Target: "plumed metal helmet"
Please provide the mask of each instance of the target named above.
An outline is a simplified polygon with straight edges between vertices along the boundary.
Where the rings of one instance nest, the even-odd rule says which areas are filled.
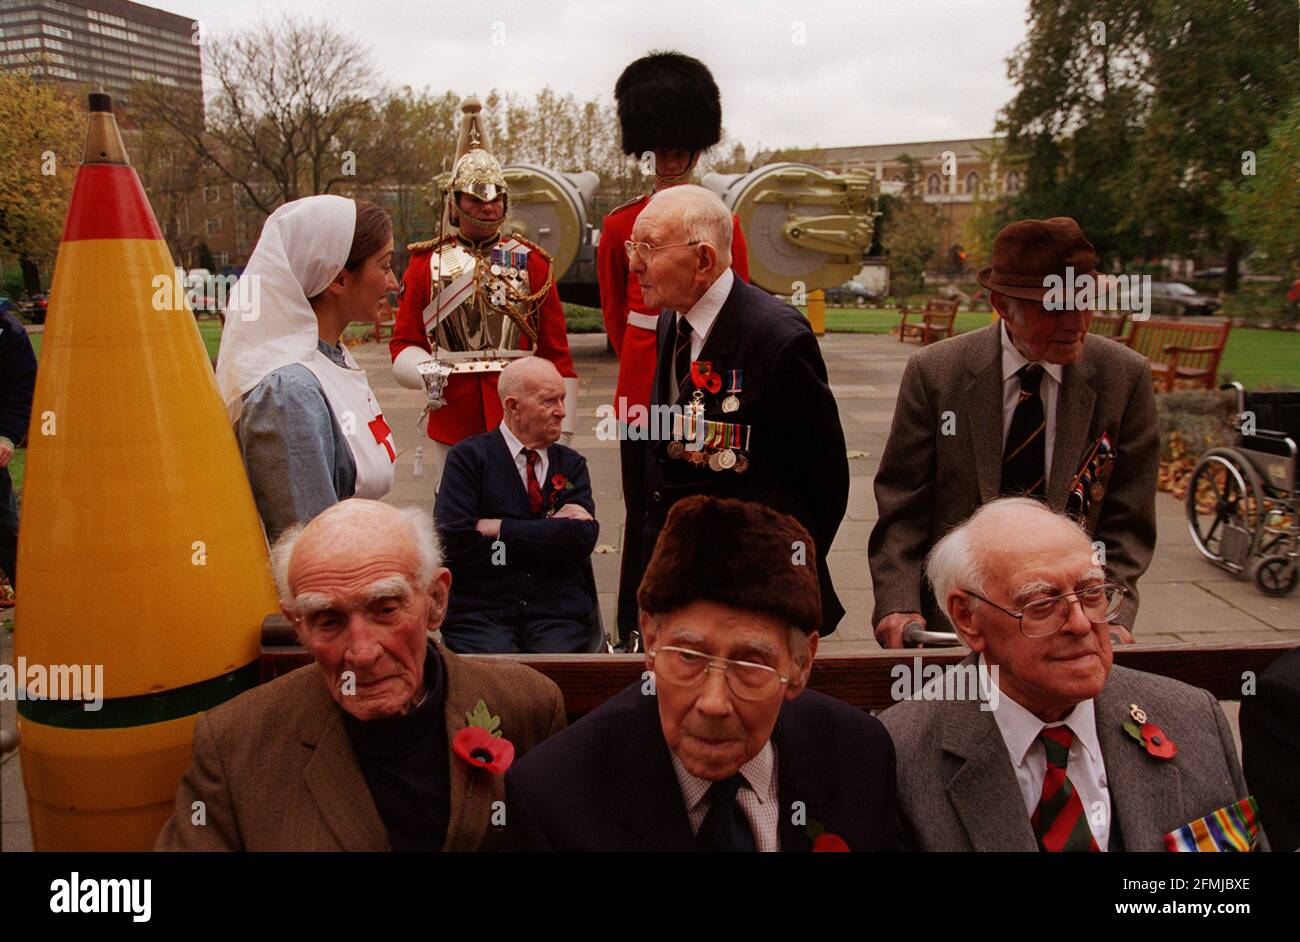
[[[463,116],[457,143],[457,155],[447,190],[455,196],[461,193],[466,193],[488,202],[499,195],[507,195],[506,181],[500,164],[490,152],[490,142],[481,118],[482,105],[476,98],[470,97],[463,102],[461,108]]]
[[[721,107],[719,90],[708,68],[697,59],[674,51],[656,51],[631,63],[616,81],[615,94],[621,130],[621,144],[624,154],[635,155],[654,150],[680,149],[694,153],[706,150],[721,140]]]

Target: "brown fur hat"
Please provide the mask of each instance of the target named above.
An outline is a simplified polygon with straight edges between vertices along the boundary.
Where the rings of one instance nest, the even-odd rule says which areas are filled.
[[[696,495],[678,501],[670,511],[636,596],[641,609],[649,614],[665,614],[698,600],[711,601],[773,616],[809,634],[818,630],[823,618],[813,539],[797,519],[753,502]],[[799,563],[799,550],[796,541],[805,547]]]

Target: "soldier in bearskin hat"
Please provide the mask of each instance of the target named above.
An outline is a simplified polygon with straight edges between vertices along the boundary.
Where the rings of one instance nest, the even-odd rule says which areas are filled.
[[[623,152],[653,169],[652,192],[621,205],[605,217],[597,254],[600,300],[608,336],[620,363],[614,403],[623,429],[629,423],[645,425],[656,361],[655,327],[659,311],[646,306],[637,280],[631,276],[625,246],[636,220],[655,191],[689,181],[702,153],[722,139],[720,92],[709,70],[701,61],[674,51],[654,52],[631,63],[618,78],[615,89]],[[644,471],[647,444],[635,434],[621,436],[621,461],[627,535],[640,534],[644,515]],[[635,538],[624,538],[618,606],[618,625],[624,641],[637,626],[636,581],[644,567]],[[732,269],[743,279],[748,280],[747,250],[738,219],[733,232]]]

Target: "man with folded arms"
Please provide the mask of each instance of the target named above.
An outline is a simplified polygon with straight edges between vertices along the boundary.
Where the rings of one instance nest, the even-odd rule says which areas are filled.
[[[980,681],[960,700],[956,683],[895,705],[880,714],[897,748],[899,801],[906,844],[912,849],[948,851],[1157,851],[1182,848],[1187,836],[1231,839],[1245,849],[1258,834],[1230,728],[1212,694],[1167,678],[1112,665],[1111,641],[1107,626],[1123,601],[1123,587],[1108,581],[1082,528],[1030,498],[1007,498],[988,503],[936,545],[927,562],[927,576],[962,639],[973,651],[962,667],[979,667]]]
[[[429,640],[445,614],[450,574],[443,568],[429,515],[354,497],[327,509],[305,526],[285,531],[272,553],[282,607],[316,662],[258,687],[201,716],[195,727],[192,764],[180,784],[175,811],[157,840],[157,850],[447,851],[485,849],[501,836],[491,820],[504,793],[501,772],[514,752],[522,754],[565,724],[563,701],[556,684],[520,664],[463,660]]]
[[[895,848],[894,750],[876,718],[806,688],[817,645],[821,612],[814,544],[795,519],[757,504],[696,495],[675,503],[639,588],[640,626],[647,645],[645,677],[532,753],[507,773],[507,844],[514,849],[574,851],[724,851],[879,850]]]
[[[573,653],[587,650],[595,591],[590,559],[599,531],[586,461],[581,454],[559,442],[565,410],[565,381],[551,361],[531,356],[514,360],[502,370],[497,389],[502,402],[503,420],[497,428],[461,441],[448,454],[435,506],[435,517],[454,579],[442,636],[445,644],[458,653]]]

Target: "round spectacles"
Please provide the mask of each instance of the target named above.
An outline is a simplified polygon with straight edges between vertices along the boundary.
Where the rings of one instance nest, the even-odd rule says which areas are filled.
[[[649,649],[649,654],[657,677],[674,685],[686,687],[696,686],[703,682],[708,672],[717,666],[724,671],[728,688],[737,698],[748,701],[763,701],[774,697],[790,679],[769,666],[751,662],[711,656],[686,648],[670,646]]]
[[[644,258],[647,262],[653,257],[654,253],[663,249],[701,244],[699,240],[686,242],[654,246],[643,242],[625,241],[625,250],[629,260],[633,261],[640,257]]]
[[[1055,634],[1068,622],[1073,601],[1077,601],[1085,617],[1094,624],[1107,624],[1119,613],[1127,588],[1116,584],[1102,584],[1058,596],[1034,601],[1026,604],[1021,612],[1011,611],[968,589],[963,589],[967,594],[1018,620],[1020,633],[1027,638],[1039,638]]]

